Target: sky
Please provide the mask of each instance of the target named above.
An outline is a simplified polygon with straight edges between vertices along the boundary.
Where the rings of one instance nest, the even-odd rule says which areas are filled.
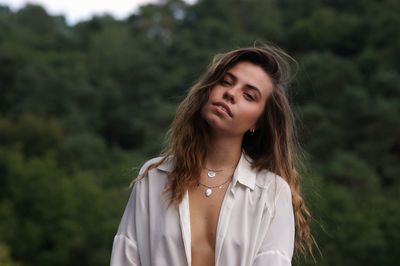
[[[15,11],[26,5],[26,3],[38,4],[44,7],[50,15],[63,15],[66,17],[67,23],[72,25],[82,20],[87,20],[94,15],[99,15],[107,13],[118,19],[124,19],[137,10],[138,7],[144,4],[151,3],[157,3],[159,0],[86,0],[0,0],[0,4],[8,6],[14,11]],[[187,3],[193,3],[193,0],[188,0]]]

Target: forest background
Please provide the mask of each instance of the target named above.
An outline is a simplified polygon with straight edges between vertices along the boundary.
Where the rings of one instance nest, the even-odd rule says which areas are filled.
[[[177,104],[215,54],[239,47],[252,45],[255,40],[265,40],[277,44],[298,60],[300,68],[289,94],[296,113],[300,139],[306,153],[308,170],[304,176],[303,192],[314,216],[313,231],[322,252],[315,265],[397,265],[400,254],[400,166],[399,162],[400,140],[400,1],[392,0],[296,0],[266,1],[200,0],[190,6],[179,0],[168,0],[158,4],[145,5],[123,22],[108,16],[98,16],[72,26],[67,24],[63,16],[50,16],[41,6],[29,5],[15,12],[6,6],[0,6],[0,265],[8,266],[51,265],[108,265],[112,241],[129,194],[129,185],[139,167],[145,160],[158,154],[164,143],[164,136],[173,117]],[[313,261],[298,259],[293,265],[313,265]]]

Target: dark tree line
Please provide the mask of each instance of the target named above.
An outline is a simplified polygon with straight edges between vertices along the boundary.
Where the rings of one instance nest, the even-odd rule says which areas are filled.
[[[175,111],[176,105],[205,68],[214,54],[238,47],[251,45],[257,40],[278,44],[298,60],[300,69],[289,91],[296,112],[301,141],[307,154],[308,171],[304,176],[304,192],[315,218],[313,229],[323,255],[317,258],[317,265],[396,265],[400,254],[400,212],[399,208],[400,142],[400,2],[392,0],[336,0],[296,0],[268,1],[201,0],[190,6],[179,0],[166,0],[161,3],[145,5],[123,22],[108,16],[95,17],[72,26],[66,24],[65,17],[49,15],[41,6],[29,5],[15,12],[4,6],[0,6],[0,265],[108,265],[113,237],[129,193],[128,186],[144,159],[157,155],[163,146],[165,133]],[[312,265],[312,261],[297,260],[295,265]]]

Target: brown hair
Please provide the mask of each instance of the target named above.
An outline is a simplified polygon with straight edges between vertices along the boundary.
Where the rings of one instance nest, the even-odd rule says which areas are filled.
[[[228,70],[239,62],[247,61],[261,67],[270,77],[274,86],[271,94],[267,100],[263,113],[260,117],[257,130],[251,136],[246,133],[243,139],[242,148],[253,161],[252,167],[258,170],[266,169],[279,175],[285,179],[291,188],[293,209],[294,209],[296,235],[295,240],[295,250],[305,255],[309,254],[314,258],[312,248],[315,241],[311,234],[309,226],[311,218],[310,212],[305,205],[300,192],[300,175],[298,170],[301,165],[301,150],[297,140],[294,116],[287,97],[287,85],[291,78],[290,65],[297,62],[279,48],[268,45],[254,47],[242,48],[218,55],[214,59],[200,79],[192,86],[187,95],[178,107],[175,118],[168,132],[168,139],[167,146],[163,153],[165,157],[158,163],[149,167],[144,175],[151,169],[161,164],[168,156],[174,156],[174,167],[168,177],[169,181],[166,191],[171,192],[170,205],[178,205],[182,200],[186,190],[195,183],[201,171],[206,154],[206,147],[208,147],[208,125],[201,115],[201,109],[208,99],[210,89],[220,81]]]

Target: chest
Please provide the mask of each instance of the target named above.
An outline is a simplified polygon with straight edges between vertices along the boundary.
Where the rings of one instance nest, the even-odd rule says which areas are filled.
[[[227,188],[227,186],[222,187],[212,188],[212,193],[206,192],[208,188],[200,186],[196,186],[188,190],[189,198],[189,204],[191,240],[192,265],[204,265],[202,264],[196,264],[197,259],[203,262],[207,260],[207,265],[214,265],[215,249],[216,238],[219,216],[224,198]]]
[[[149,245],[141,249],[151,251],[148,258],[164,258],[172,252],[180,255],[175,257],[180,259],[179,263],[172,263],[168,265],[185,265],[184,261],[190,261],[192,266],[203,265],[251,265],[251,260],[262,240],[268,227],[268,216],[264,209],[265,204],[264,195],[257,188],[253,191],[239,185],[235,187],[227,186],[218,190],[214,189],[210,197],[205,197],[205,187],[189,188],[178,209],[166,208],[156,200],[150,200],[145,204],[138,204],[145,207],[144,211],[149,212],[149,221],[140,224],[138,234],[144,234],[148,232],[153,232],[150,237]],[[142,220],[145,215],[138,215]],[[147,235],[142,239],[149,239]],[[147,231],[146,226],[151,226]],[[157,265],[154,260],[152,265]],[[155,199],[154,195],[150,199]]]
[[[212,194],[207,197],[206,192],[207,188],[201,186],[197,186],[188,190],[189,194],[189,201],[190,219],[191,233],[192,245],[199,244],[206,244],[215,249],[215,239],[221,207],[223,202],[227,187],[217,188],[212,189]]]

